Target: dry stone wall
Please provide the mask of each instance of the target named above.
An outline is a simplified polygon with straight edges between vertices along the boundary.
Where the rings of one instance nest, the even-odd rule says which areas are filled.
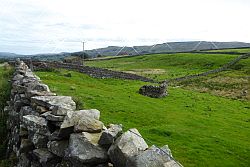
[[[201,73],[192,75],[185,76],[183,77],[175,78],[163,81],[162,83],[179,82],[181,81],[193,79],[201,77],[208,76],[208,75],[217,73],[227,70],[231,67],[239,62],[240,60],[249,58],[250,57],[250,53],[246,53],[248,54],[244,54],[238,57],[221,67],[216,69]]]
[[[32,62],[33,67],[34,65],[34,70],[48,69],[53,68],[61,68],[69,70],[72,70],[87,74],[88,75],[92,77],[99,78],[114,78],[118,79],[137,80],[147,82],[155,82],[154,80],[146,77],[141,76],[134,74],[111,70],[97,67],[93,67],[80,65],[68,63],[54,62],[42,62],[38,61],[36,62]],[[31,63],[26,63],[29,64]]]
[[[34,75],[25,63],[19,60],[15,64],[15,72],[12,81],[11,99],[3,111],[8,112],[9,117],[7,122],[8,132],[8,155],[17,157],[18,161],[16,166],[19,167],[108,167],[177,167],[182,166],[174,160],[167,145],[161,148],[153,146],[149,147],[145,141],[141,136],[137,129],[131,129],[125,132],[122,131],[122,125],[109,124],[106,128],[100,120],[100,113],[97,109],[81,110],[76,110],[76,105],[70,96],[58,96],[50,91],[48,86],[42,83],[38,77]]]
[[[142,86],[139,90],[139,93],[145,96],[148,96],[154,98],[158,98],[167,96],[167,84],[173,82],[179,82],[181,81],[193,79],[206,76],[224,71],[228,69],[239,62],[240,60],[249,58],[250,57],[250,53],[246,54],[244,54],[236,58],[223,66],[219,68],[202,73],[180,77],[162,81],[159,86],[147,85]]]
[[[145,85],[143,86],[139,89],[139,93],[145,96],[148,96],[154,98],[159,98],[164,97],[168,95],[167,90],[167,84],[166,82],[161,84],[159,86],[149,85]]]

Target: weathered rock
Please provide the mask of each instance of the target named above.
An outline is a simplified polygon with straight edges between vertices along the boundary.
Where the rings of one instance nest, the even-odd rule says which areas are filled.
[[[56,94],[51,92],[43,91],[31,90],[27,90],[25,93],[28,98],[36,96],[56,96]]]
[[[77,132],[84,132],[82,131],[89,132],[99,132],[101,131],[103,127],[103,123],[102,122],[98,120],[100,115],[100,112],[97,110],[82,110],[78,111],[68,111],[66,116],[60,128],[60,132],[59,136],[60,135],[67,132],[64,132],[72,127],[74,127],[74,131]]]
[[[21,153],[25,153],[30,151],[34,149],[34,146],[32,142],[28,139],[22,139],[21,142],[19,152]]]
[[[19,157],[19,158],[18,162],[17,167],[30,167],[30,162],[29,155],[28,155],[25,153],[21,153]]]
[[[22,107],[19,113],[20,120],[24,119],[23,118],[23,116],[30,115],[40,116],[39,115],[39,113],[34,110],[29,106],[25,106],[23,107]]]
[[[87,116],[85,117],[81,117],[78,122],[74,127],[74,131],[77,132],[84,132],[82,131],[89,132],[100,132],[102,130],[103,124],[102,122],[93,118]]]
[[[76,116],[82,117],[86,116],[99,120],[100,118],[100,111],[96,109],[91,109],[87,110],[80,110],[74,114],[76,114]]]
[[[64,116],[58,116],[48,113],[46,116],[46,120],[57,122],[62,122],[64,120]]]
[[[171,160],[173,157],[171,151],[168,146],[169,145],[163,145],[165,146],[161,147],[160,151],[159,149],[154,149],[157,150],[158,154],[165,155],[165,159],[167,159],[168,156],[168,160]]]
[[[51,141],[57,140],[61,140],[64,138],[60,137],[59,136],[59,130],[54,131],[49,137],[50,142]]]
[[[76,114],[74,113],[78,111],[67,111],[65,118],[61,126],[61,129],[59,130],[64,129],[70,127],[74,127],[74,126],[78,121],[80,118],[75,116]]]
[[[64,157],[66,148],[67,148],[69,143],[68,140],[63,140],[61,141],[49,141],[47,145],[49,151],[56,155],[60,157]]]
[[[39,81],[40,81],[40,78],[36,75],[33,73],[31,69],[27,69],[26,74],[25,72],[25,76],[32,78],[34,78]]]
[[[31,167],[42,167],[42,166],[39,161],[32,160],[30,163],[31,165]]]
[[[111,160],[114,165],[114,166],[125,167],[128,160],[132,157],[138,154],[139,154],[140,151],[143,151],[149,147],[141,136],[137,129],[130,129],[130,130],[126,132],[119,137],[117,139],[113,145],[109,148],[108,153]]]
[[[50,123],[56,127],[60,128],[63,122],[52,122]]]
[[[28,130],[22,125],[20,125],[19,136],[22,137],[27,137],[28,135]]]
[[[129,160],[126,165],[128,166],[139,167],[149,166],[152,167],[166,167],[166,165],[169,165],[169,167],[174,167],[174,165],[178,165],[175,167],[181,167],[176,163],[170,163],[168,162],[172,161],[172,155],[170,150],[167,145],[160,149],[154,146],[150,147],[148,150],[141,152],[137,155],[129,159]]]
[[[13,102],[14,100],[14,103],[19,100],[21,99],[20,94],[15,94],[14,97]]]
[[[18,123],[19,119],[19,113],[14,110],[10,110],[8,114],[10,116],[8,117],[12,119],[9,121],[12,121],[14,123]]]
[[[54,167],[72,167],[74,166],[73,165],[70,161],[64,159],[59,163]],[[82,167],[86,167],[86,166],[80,165],[80,164],[77,166],[76,164],[74,167]],[[88,167],[90,166],[87,166]]]
[[[122,125],[117,125],[111,124],[107,130],[104,130],[98,143],[101,145],[106,146],[108,146],[109,147],[122,132]]]
[[[20,101],[24,103],[25,104],[29,105],[30,103],[29,99],[24,95],[26,94],[20,94]]]
[[[35,133],[32,137],[32,141],[36,148],[46,148],[47,146],[48,141],[48,137],[40,134],[39,133]]]
[[[94,167],[113,167],[113,164],[109,163],[104,163],[106,164],[100,164]]]
[[[31,131],[44,135],[48,135],[49,133],[47,125],[47,121],[44,118],[32,115],[25,115],[27,116],[23,116],[23,123],[28,130]]]
[[[67,96],[33,96],[35,97],[31,97],[31,102],[36,104],[47,108],[51,110],[52,110],[52,114],[57,115],[66,115],[67,111],[70,110],[74,110],[76,109],[76,105],[74,101],[73,101],[71,97]]]
[[[22,84],[18,84],[25,87],[25,95],[27,95],[26,92],[33,91],[37,91],[35,90],[34,90],[31,88],[38,84],[40,84],[39,80],[36,79],[38,78],[33,77],[29,77],[25,76],[20,82]],[[27,97],[31,98],[28,96],[27,96]]]
[[[24,76],[20,74],[16,74],[12,79],[12,81],[17,81],[21,80]]]
[[[47,85],[39,83],[35,83],[31,85],[29,85],[28,89],[35,91],[42,92],[50,92],[49,87]]]
[[[24,103],[20,100],[17,100],[14,104],[14,110],[17,112],[19,112],[22,107],[28,105]]]
[[[19,82],[21,81],[15,81],[15,83],[14,81],[12,85],[13,87],[13,91],[19,93],[25,93],[27,88],[25,86],[19,85],[20,83]]]
[[[81,133],[83,134],[71,134],[70,136],[69,143],[69,147],[68,152],[66,156],[69,157],[73,164],[79,164],[79,163],[83,165],[90,164],[94,165],[97,164],[107,162],[108,158],[106,151],[103,148],[99,147],[97,143],[101,134],[92,134],[85,132]]]
[[[181,167],[183,166],[179,164],[173,160],[171,160],[169,161],[165,163],[164,162],[164,167]]]
[[[36,106],[36,111],[41,114],[49,111],[49,110],[44,107],[40,106]]]
[[[43,148],[39,148],[41,149],[37,149],[33,150],[33,153],[35,157],[40,163],[41,164],[43,165],[41,166],[47,166],[45,167],[49,166],[47,167],[52,166],[50,167],[56,166],[56,165],[59,161],[59,159],[54,155],[47,150],[49,149]]]
[[[26,76],[26,75],[21,79],[20,83],[21,81],[21,85],[23,85],[28,88],[28,86],[29,88],[31,84],[32,85],[39,84],[39,81],[36,77],[32,76]]]
[[[68,138],[70,135],[71,134],[74,132],[74,126],[67,126],[69,127],[65,126],[61,126],[60,131],[59,129],[58,137],[61,138]]]
[[[82,136],[86,139],[91,143],[96,146],[98,146],[98,142],[100,139],[100,137],[102,133],[94,133],[82,132]]]
[[[19,149],[20,145],[19,147],[21,140],[20,142],[19,130],[19,126],[14,124],[13,124],[11,128],[11,131],[8,138],[9,139],[8,144],[8,149],[14,152],[14,153],[18,153],[19,151]]]
[[[75,109],[71,109],[60,106],[55,106],[54,108],[53,106],[52,113],[52,114],[62,116],[60,115],[65,116],[66,115],[68,111],[72,111]]]
[[[51,114],[52,111],[49,111],[42,113],[40,116],[44,118],[45,118],[50,114]]]

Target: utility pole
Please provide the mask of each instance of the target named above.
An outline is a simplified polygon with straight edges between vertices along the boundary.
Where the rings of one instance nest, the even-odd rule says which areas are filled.
[[[84,41],[82,42],[83,46],[82,44],[83,50],[83,57],[81,61],[82,61],[81,65],[84,65],[84,61],[83,63],[85,56],[85,50],[84,46],[85,42]]]
[[[85,52],[84,47],[85,42],[82,42],[83,46],[83,54]]]

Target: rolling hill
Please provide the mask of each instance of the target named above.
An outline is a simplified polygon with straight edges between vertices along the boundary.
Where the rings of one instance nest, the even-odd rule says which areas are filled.
[[[90,58],[102,56],[106,56],[129,55],[139,55],[146,54],[163,53],[186,52],[206,50],[216,49],[239,48],[243,48],[250,47],[250,43],[238,42],[218,42],[198,41],[192,41],[188,42],[173,42],[158,44],[147,46],[136,46],[130,47],[110,46],[105,48],[101,48],[90,50],[86,50],[85,52],[89,57]],[[70,56],[79,56],[83,55],[83,52],[77,52],[69,53],[65,52],[53,54],[53,53],[44,54],[28,55],[20,55],[12,53],[0,52],[0,58],[14,58],[19,57],[26,58],[24,57],[40,60],[47,60],[52,61],[61,60],[65,57]]]
[[[14,53],[4,52],[0,52],[0,58],[10,58],[19,56],[21,56]]]
[[[102,48],[93,50],[87,50],[86,53],[90,55],[92,57],[97,57],[97,55],[107,56],[126,55],[150,54],[156,53],[177,52],[186,52],[203,50],[220,49],[231,48],[235,48],[250,47],[250,44],[246,43],[238,42],[218,42],[198,41],[192,41],[190,42],[173,42],[158,44],[153,45],[149,46],[144,46],[124,47],[111,46],[106,48]]]

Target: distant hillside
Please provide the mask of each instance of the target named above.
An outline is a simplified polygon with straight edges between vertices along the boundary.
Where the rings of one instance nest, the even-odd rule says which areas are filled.
[[[250,49],[250,43],[238,42],[218,42],[198,41],[192,41],[188,42],[173,42],[158,44],[147,46],[122,47],[116,46],[110,46],[105,48],[101,48],[90,50],[86,50],[85,52],[88,58],[98,57],[103,56],[108,56],[129,55],[152,54],[157,53],[161,53],[182,52],[199,51],[204,50],[223,49],[240,48],[244,48],[249,47]],[[0,58],[6,58],[27,57],[31,57],[35,59],[42,60],[48,60],[52,61],[57,60],[61,60],[65,57],[70,56],[83,56],[83,52],[66,53],[66,52],[55,54],[48,54],[26,55],[19,55],[12,53],[10,53],[0,52]]]
[[[56,54],[50,53],[43,54],[29,55],[23,55],[11,53],[5,52],[0,52],[0,58],[5,59],[11,59],[22,58],[26,59],[24,58],[30,59],[30,58],[39,60],[44,61],[42,60],[57,61],[63,59],[64,57],[71,56],[72,53],[63,53],[65,52]]]
[[[0,52],[0,58],[14,57],[19,56],[17,54],[5,52]]]
[[[42,54],[32,55],[28,56],[33,58],[31,59],[38,59],[36,60],[47,61],[45,60],[50,61],[56,61],[61,60],[66,57],[71,56],[72,53],[71,53],[61,52],[63,53],[53,54]]]
[[[205,50],[220,49],[235,48],[239,48],[250,47],[250,43],[236,42],[217,42],[197,41],[193,41],[191,42],[174,42],[159,44],[147,46],[143,46],[125,47],[109,46],[109,47],[92,50],[87,50],[86,53],[90,55],[92,57],[96,57],[99,55],[106,56],[127,55],[149,54],[157,53],[176,52],[185,52],[196,51]]]

